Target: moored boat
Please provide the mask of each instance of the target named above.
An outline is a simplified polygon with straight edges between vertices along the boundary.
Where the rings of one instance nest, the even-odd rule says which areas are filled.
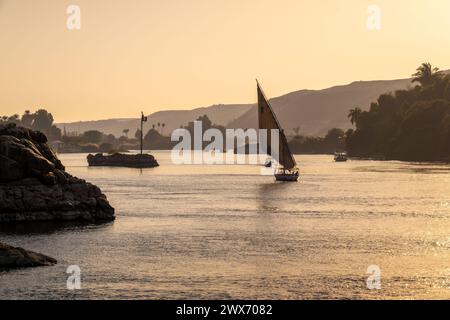
[[[346,152],[342,152],[338,153],[339,152],[335,153],[334,157],[334,161],[337,162],[346,162],[348,159],[347,153]]]
[[[142,168],[149,168],[158,167],[159,165],[157,161],[153,155],[147,154],[127,154],[117,153],[110,155],[103,155],[102,152],[94,155],[90,154],[87,156],[87,160],[90,167],[97,167],[101,166],[110,167],[119,167]]]

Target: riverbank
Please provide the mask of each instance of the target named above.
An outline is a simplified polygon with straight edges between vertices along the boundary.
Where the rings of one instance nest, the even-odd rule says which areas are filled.
[[[398,158],[392,157],[392,158],[384,156],[366,156],[362,157],[354,156],[349,156],[349,159],[365,161],[395,161],[411,163],[426,164],[440,164],[445,165],[450,164],[450,158],[441,159],[433,160],[422,160],[403,158]]]
[[[56,264],[57,260],[48,256],[38,253],[31,251],[26,250],[22,248],[10,246],[0,242],[0,270],[9,270],[13,269],[34,267],[47,266],[51,266]]]

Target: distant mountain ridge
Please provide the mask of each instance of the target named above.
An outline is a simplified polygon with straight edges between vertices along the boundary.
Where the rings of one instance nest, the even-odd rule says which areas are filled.
[[[315,135],[322,135],[328,130],[335,127],[345,129],[350,128],[351,125],[347,117],[349,109],[356,107],[366,110],[369,108],[371,103],[376,101],[380,94],[390,92],[401,89],[406,89],[411,83],[411,79],[402,79],[398,80],[372,81],[360,81],[345,85],[337,86],[320,90],[302,90],[294,92],[278,97],[269,100],[282,126],[288,134],[292,133],[294,128],[299,127],[302,134]],[[227,125],[231,128],[248,128],[257,126],[257,109],[254,105],[250,110],[237,119]],[[270,90],[265,92],[270,97]]]
[[[411,78],[406,79],[365,81],[353,82],[349,84],[336,86],[320,90],[300,90],[270,99],[270,101],[281,124],[288,134],[293,132],[293,129],[299,127],[302,134],[315,135],[322,135],[329,129],[335,127],[346,129],[352,126],[347,118],[348,110],[357,106],[366,111],[372,102],[376,101],[380,94],[397,91],[412,85]],[[257,124],[257,113],[256,104],[231,104],[229,105],[217,105],[189,110],[177,110],[159,111],[150,115],[146,128],[150,129],[152,124],[165,123],[164,134],[168,135],[172,131],[205,114],[211,119],[213,123],[231,128],[255,128]],[[56,124],[59,128],[64,129],[68,132],[76,132],[81,133],[88,130],[98,130],[108,134],[112,133],[117,136],[122,135],[123,129],[130,129],[130,137],[139,126],[139,118],[133,119],[116,119]],[[266,91],[266,95],[270,98],[270,88],[265,88],[262,82],[263,87]]]
[[[216,124],[221,125],[225,125],[241,116],[251,108],[252,104],[239,104],[237,105],[215,105],[208,107],[197,108],[192,110],[176,110],[158,111],[148,116],[148,121],[145,125],[145,130],[149,130],[154,125],[165,123],[163,134],[168,134],[181,126],[185,126],[190,122],[205,114]],[[98,130],[107,134],[113,134],[118,137],[124,134],[121,132],[125,129],[130,129],[130,138],[140,126],[140,118],[125,118],[123,119],[114,119],[90,121],[83,121],[68,123],[61,123],[55,124],[63,131],[65,127],[66,132],[74,132],[81,133],[90,130]]]

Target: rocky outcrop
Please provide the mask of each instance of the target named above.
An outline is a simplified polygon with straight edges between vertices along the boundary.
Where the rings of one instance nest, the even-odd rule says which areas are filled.
[[[0,242],[0,269],[9,269],[22,268],[44,266],[50,266],[56,264],[57,260],[48,256],[31,251],[26,250],[22,248],[13,247]]]
[[[127,154],[117,153],[110,155],[104,155],[101,153],[94,155],[90,154],[86,157],[90,167],[91,166],[102,166],[121,167],[144,168],[150,168],[160,166],[156,160],[153,155],[147,154]]]
[[[66,172],[64,167],[53,152],[48,146],[46,136],[39,132],[9,124],[5,126],[0,125],[0,222],[60,221],[79,221],[100,222],[114,220],[114,210],[107,201],[106,197],[99,188],[81,179],[72,176]]]

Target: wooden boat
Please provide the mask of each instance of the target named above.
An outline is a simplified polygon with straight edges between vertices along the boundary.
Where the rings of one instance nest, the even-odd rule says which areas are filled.
[[[277,181],[296,182],[297,182],[299,177],[299,173],[298,169],[292,170],[286,170],[283,168],[278,168],[275,173],[275,177]]]
[[[271,130],[274,129],[279,130],[279,153],[278,165],[275,169],[275,173],[274,174],[277,181],[286,181],[293,182],[298,180],[299,176],[299,171],[295,160],[289,148],[285,134],[275,114],[260,85],[257,80],[258,106],[258,113],[259,129],[267,129],[267,152],[271,153]],[[272,162],[273,166],[275,163],[274,158]]]

